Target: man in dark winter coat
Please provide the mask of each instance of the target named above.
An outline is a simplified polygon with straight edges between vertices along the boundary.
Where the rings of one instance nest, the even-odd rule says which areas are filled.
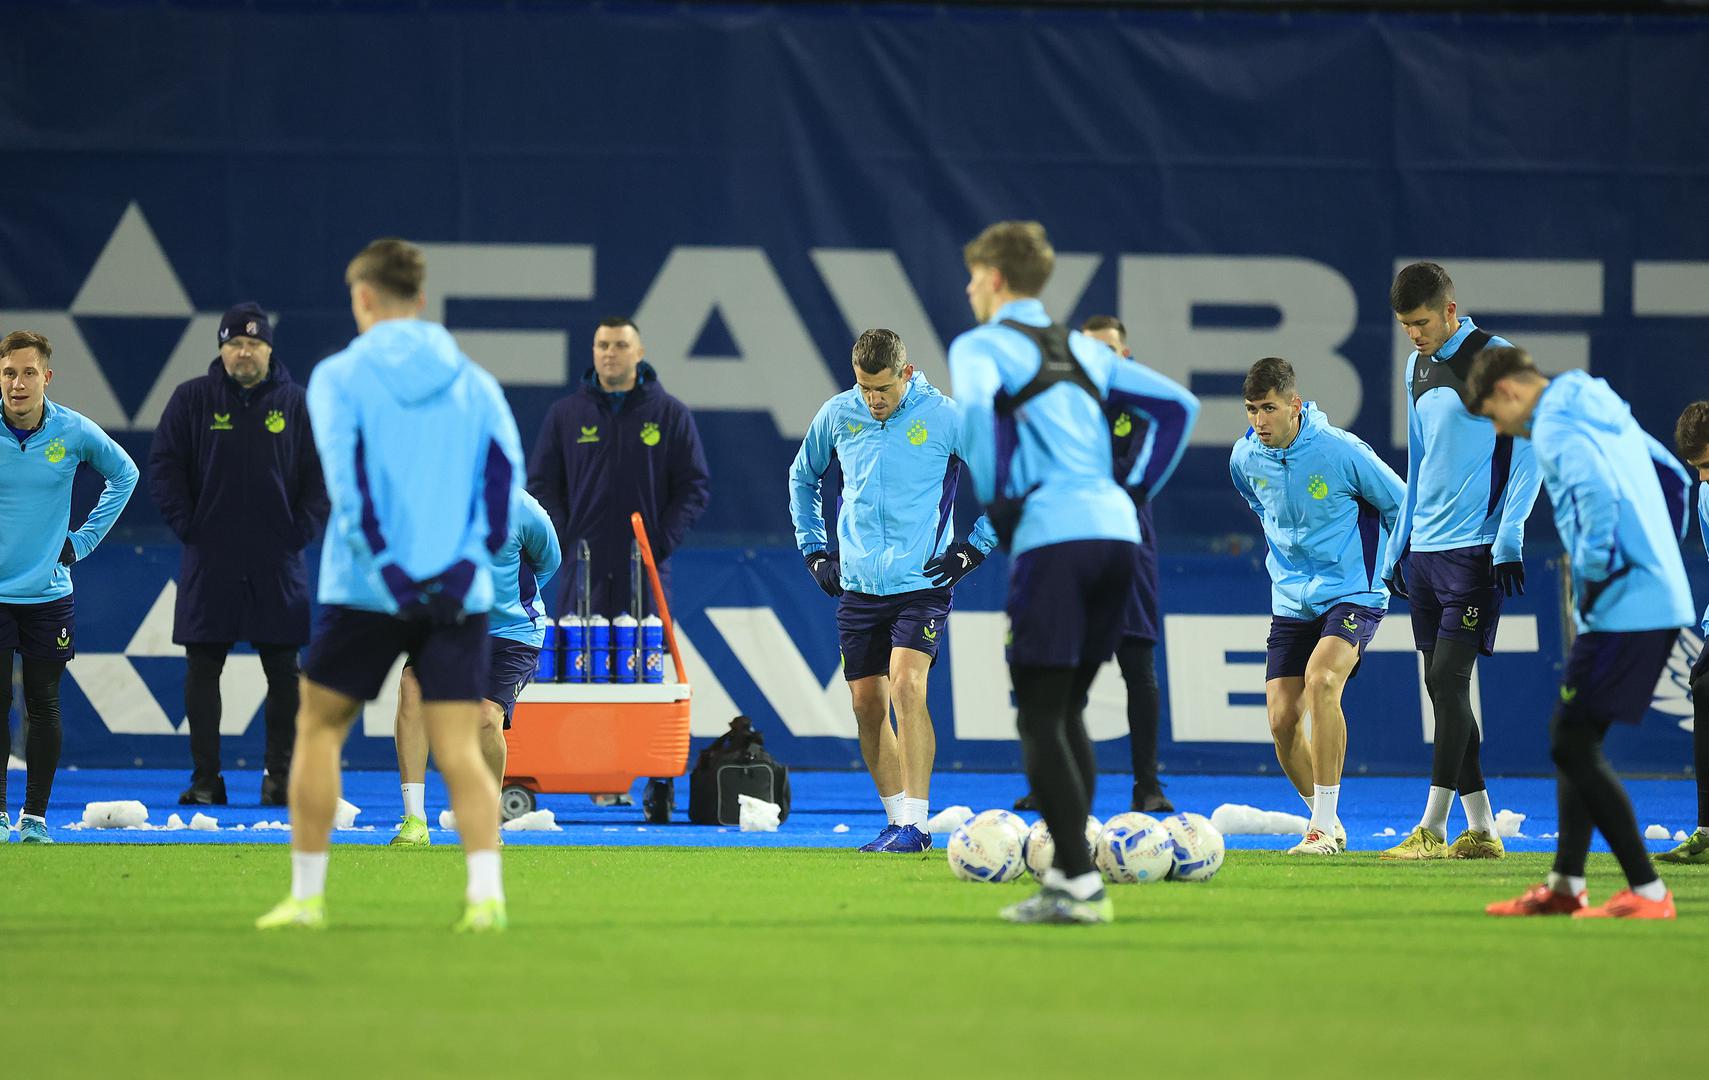
[[[219,354],[206,375],[188,380],[175,389],[154,435],[148,470],[149,485],[164,519],[183,543],[172,640],[186,647],[185,710],[189,722],[194,773],[180,804],[225,804],[226,794],[220,761],[221,675],[228,651],[239,641],[251,642],[259,654],[267,680],[265,770],[261,793],[262,805],[285,805],[298,702],[298,649],[308,641],[310,601],[302,552],[325,527],[329,506],[302,390],[272,353],[272,330],[266,314],[252,302],[228,310],[219,328]]]
[[[708,505],[709,473],[698,432],[688,408],[664,391],[653,368],[646,362],[637,326],[628,317],[616,316],[602,320],[594,335],[594,365],[578,391],[556,402],[549,412],[529,463],[527,487],[549,514],[561,540],[565,570],[560,571],[560,611],[574,611],[576,574],[571,568],[580,539],[590,542],[591,613],[612,617],[630,609],[631,513],[640,511],[663,581],[669,581],[665,563]],[[650,590],[646,590],[645,609],[653,610]]]

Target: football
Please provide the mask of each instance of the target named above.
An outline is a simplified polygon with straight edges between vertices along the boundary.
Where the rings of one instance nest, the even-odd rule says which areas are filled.
[[[1204,816],[1194,813],[1179,813],[1165,818],[1162,823],[1173,840],[1175,850],[1173,871],[1170,876],[1175,880],[1192,882],[1207,881],[1219,871],[1224,858],[1224,843],[1222,835]]]
[[[999,821],[970,822],[953,831],[946,846],[948,863],[955,876],[965,881],[995,883],[1012,881],[1019,876],[1023,868],[1022,845],[1011,829]]]
[[[1002,824],[1013,831],[1018,842],[1024,842],[1030,828],[1027,822],[1017,814],[1005,809],[989,809],[981,812],[973,817],[967,824],[976,824],[995,822]]]
[[[1165,879],[1173,869],[1175,851],[1173,839],[1162,824],[1148,815],[1136,812],[1117,814],[1107,821],[1094,846],[1094,862],[1107,882],[1120,884],[1156,882]]]
[[[1023,856],[1026,867],[1036,879],[1042,882],[1043,874],[1053,864],[1055,845],[1046,821],[1040,819],[1030,830],[1023,845]],[[1088,815],[1085,836],[1088,847],[1093,847],[1103,827],[1098,818]]]

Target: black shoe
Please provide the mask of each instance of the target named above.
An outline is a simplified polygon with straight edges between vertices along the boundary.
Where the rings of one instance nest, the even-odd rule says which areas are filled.
[[[1035,797],[1031,792],[1016,800],[1012,807],[1016,811],[1037,811],[1039,808]]]
[[[1175,808],[1168,798],[1162,793],[1160,788],[1146,790],[1135,784],[1131,804],[1131,810],[1153,815],[1174,813]]]
[[[178,801],[179,805],[218,805],[222,806],[227,804],[227,794],[223,777],[216,777],[212,780],[193,779],[191,785],[181,793]]]
[[[264,774],[261,786],[260,804],[263,806],[280,807],[288,805],[288,774],[276,775],[270,772]]]

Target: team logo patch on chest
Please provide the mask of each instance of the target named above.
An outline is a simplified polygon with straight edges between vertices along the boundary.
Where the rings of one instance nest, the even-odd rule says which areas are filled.
[[[640,440],[648,447],[656,446],[661,441],[661,434],[658,424],[653,422],[645,422],[642,427],[640,433]]]
[[[927,427],[922,421],[916,421],[907,429],[907,437],[909,442],[916,446],[922,445],[927,441],[929,434]]]
[[[1118,437],[1124,437],[1130,435],[1133,429],[1132,417],[1126,413],[1122,413],[1116,419],[1113,426],[1113,434]]]
[[[1308,492],[1314,500],[1323,500],[1329,493],[1329,488],[1323,476],[1314,474],[1308,480]]]
[[[49,463],[58,464],[66,457],[66,447],[62,439],[56,438],[48,443],[44,451],[44,456]]]
[[[264,423],[266,430],[274,434],[278,434],[284,431],[286,423],[281,411],[273,410],[267,414]]]

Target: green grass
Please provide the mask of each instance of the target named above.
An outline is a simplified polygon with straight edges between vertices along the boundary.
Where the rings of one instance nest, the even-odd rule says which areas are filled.
[[[137,1076],[673,1076],[820,1077],[1199,1075],[1471,1076],[1684,1074],[1696,1071],[1709,975],[1709,873],[1691,866],[1670,872],[1681,918],[1672,924],[1490,919],[1480,909],[1541,877],[1547,857],[1517,854],[1500,863],[1385,865],[1366,854],[1310,864],[1269,853],[1235,852],[1214,882],[1119,888],[1116,925],[1105,927],[1011,927],[994,911],[1029,888],[957,883],[937,853],[923,861],[820,850],[511,848],[504,855],[512,931],[493,938],[453,937],[447,929],[460,910],[463,865],[456,849],[339,848],[331,866],[328,932],[260,934],[249,927],[288,887],[287,854],[273,846],[0,846],[0,967],[7,991],[0,1017],[0,1075],[24,1078]],[[1592,899],[1602,900],[1618,881],[1611,858],[1592,856]]]

